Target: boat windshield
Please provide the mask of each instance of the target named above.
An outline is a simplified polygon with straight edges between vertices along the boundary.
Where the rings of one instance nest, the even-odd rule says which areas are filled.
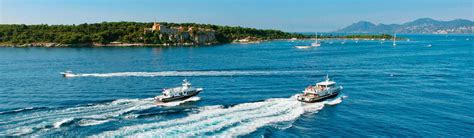
[[[325,89],[327,87],[324,85],[318,85],[318,89],[321,90]]]
[[[321,90],[325,90],[323,89],[334,87],[335,84],[331,84],[327,85],[317,85],[317,89]]]

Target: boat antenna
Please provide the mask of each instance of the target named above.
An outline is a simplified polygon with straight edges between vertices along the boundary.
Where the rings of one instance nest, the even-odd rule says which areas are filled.
[[[326,81],[329,81],[329,78],[327,73],[326,77]]]

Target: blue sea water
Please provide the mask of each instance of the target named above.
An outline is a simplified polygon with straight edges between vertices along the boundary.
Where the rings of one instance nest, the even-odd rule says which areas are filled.
[[[263,42],[256,44],[229,44],[214,46],[163,48],[140,47],[132,48],[0,48],[0,136],[208,136],[282,137],[299,136],[307,137],[320,136],[459,136],[474,137],[474,35],[403,35],[411,41],[399,41],[395,48],[389,40],[385,42],[365,40],[325,40],[321,47],[309,49],[295,49],[294,45],[311,44],[310,40],[288,41],[283,40]],[[343,93],[337,98],[311,104],[298,103],[293,97],[307,86],[322,80],[326,74],[344,88]],[[153,101],[153,97],[160,94],[161,89],[180,85],[185,78],[191,81],[194,86],[205,88],[202,93],[186,102],[179,102],[158,106]],[[64,78],[58,73],[66,70],[72,70],[80,75],[76,77]]]

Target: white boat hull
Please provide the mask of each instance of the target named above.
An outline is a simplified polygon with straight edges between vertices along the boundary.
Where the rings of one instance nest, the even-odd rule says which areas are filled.
[[[321,44],[319,43],[314,43],[310,46],[317,47],[321,46]]]
[[[314,47],[312,46],[295,46],[296,48],[301,49],[308,49]]]

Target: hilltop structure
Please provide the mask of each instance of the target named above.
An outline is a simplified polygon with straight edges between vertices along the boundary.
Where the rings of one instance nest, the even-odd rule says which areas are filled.
[[[183,42],[190,41],[197,44],[216,43],[215,30],[202,28],[196,28],[192,26],[190,26],[168,27],[159,23],[154,22],[153,26],[150,28],[144,28],[144,34],[155,33],[159,33],[160,40],[166,37],[167,37],[168,40],[172,41]]]

